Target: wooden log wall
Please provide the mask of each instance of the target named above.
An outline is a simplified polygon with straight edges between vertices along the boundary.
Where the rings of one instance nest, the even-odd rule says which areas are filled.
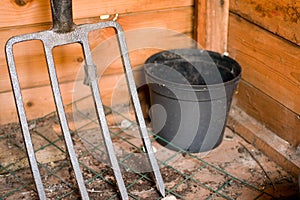
[[[167,29],[177,32],[173,34],[175,40],[178,34],[184,34],[190,37],[193,32],[194,0],[180,0],[176,1],[168,0],[161,1],[157,0],[150,1],[146,0],[132,0],[128,1],[106,0],[93,0],[89,1],[79,0],[73,0],[73,13],[74,19],[77,24],[88,23],[93,23],[101,21],[99,16],[108,15],[110,19],[115,17],[117,22],[119,22],[125,31],[134,30],[141,28]],[[4,124],[18,121],[9,79],[4,50],[5,43],[12,36],[26,33],[30,33],[43,30],[48,30],[51,26],[51,14],[49,0],[2,0],[0,8],[0,108],[0,124]],[[54,110],[54,105],[42,47],[42,44],[38,41],[31,41],[15,45],[14,52],[23,98],[28,119],[33,119],[44,115]],[[74,82],[82,81],[82,77],[78,77],[78,71],[83,64],[83,59],[81,47],[77,44],[73,44],[56,48],[53,52],[54,56],[61,89],[63,95],[64,105],[69,103],[73,100]],[[119,79],[123,71],[120,62],[116,61],[105,71],[100,82],[101,94],[105,103],[109,103],[111,92]],[[139,49],[129,53],[133,67],[141,65],[147,57],[160,50],[153,47],[149,48]],[[90,41],[93,51],[97,47],[107,38],[113,35],[113,31],[108,29],[95,32],[90,35]],[[158,44],[166,42],[158,39],[163,32],[155,31],[151,34],[146,36],[157,40]],[[173,40],[164,46],[166,47],[180,47],[188,45]],[[144,41],[151,38],[144,38],[140,36],[136,36],[136,41]],[[100,53],[106,54],[110,51],[109,46],[104,46],[108,49],[104,49]]]
[[[300,36],[300,2],[292,0],[272,1],[274,0],[231,0],[230,5],[228,45],[229,55],[237,60],[241,65],[243,69],[242,81],[239,86],[237,98],[237,105],[261,122],[267,127],[294,146],[300,145]]]

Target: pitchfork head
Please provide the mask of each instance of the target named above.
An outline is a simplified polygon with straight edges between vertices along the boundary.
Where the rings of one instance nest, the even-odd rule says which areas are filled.
[[[85,60],[85,78],[84,83],[90,85],[98,117],[106,147],[122,198],[123,199],[128,199],[128,195],[119,167],[110,136],[99,91],[97,79],[97,69],[93,62],[92,57],[91,50],[88,37],[90,32],[105,28],[114,28],[116,32],[119,43],[121,57],[123,62],[128,84],[135,110],[143,141],[147,150],[150,162],[153,169],[160,193],[164,196],[165,192],[163,182],[156,159],[155,159],[150,140],[148,136],[146,127],[138,97],[129,59],[128,52],[123,31],[120,25],[114,21],[109,21],[90,24],[74,25],[72,17],[72,0],[50,0],[52,12],[53,25],[50,30],[21,35],[10,38],[7,42],[5,49],[10,76],[23,135],[31,168],[40,199],[45,199],[45,195],[44,190],[35,156],[27,121],[17,74],[13,53],[13,44],[31,40],[40,40],[43,44],[53,95],[55,100],[56,108],[67,148],[81,195],[82,199],[88,199],[88,195],[85,186],[84,182],[72,141],[64,108],[57,78],[52,51],[54,47],[74,43],[79,43],[82,47]]]

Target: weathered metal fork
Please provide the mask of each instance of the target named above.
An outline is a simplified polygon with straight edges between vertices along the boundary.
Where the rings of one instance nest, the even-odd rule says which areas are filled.
[[[13,54],[13,44],[31,40],[38,40],[42,41],[47,64],[50,81],[58,115],[65,142],[69,156],[82,199],[89,199],[88,194],[76,155],[69,128],[65,112],[60,90],[52,53],[53,48],[59,46],[74,43],[78,43],[82,46],[85,59],[85,78],[84,83],[90,86],[94,101],[98,119],[102,130],[104,141],[122,199],[128,199],[128,195],[113,146],[105,116],[103,105],[101,99],[98,85],[97,68],[93,62],[88,38],[88,34],[92,31],[111,27],[115,29],[117,34],[119,45],[129,89],[132,99],[143,142],[154,173],[158,188],[162,196],[165,196],[165,191],[163,181],[156,158],[155,158],[150,140],[147,131],[140,104],[137,93],[124,35],[122,28],[118,23],[113,21],[101,22],[93,24],[88,24],[76,25],[73,23],[72,10],[72,0],[50,0],[51,5],[53,25],[50,30],[27,34],[12,37],[8,40],[5,48],[8,67],[15,100],[29,162],[38,194],[40,199],[46,199],[45,193],[34,150],[29,130],[20,87]]]

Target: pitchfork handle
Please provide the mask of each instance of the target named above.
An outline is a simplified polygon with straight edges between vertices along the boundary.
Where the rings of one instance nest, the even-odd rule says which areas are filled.
[[[72,0],[50,0],[51,9],[52,13],[52,17],[53,25],[52,30],[59,33],[66,33],[72,31],[72,30],[74,26],[72,12]]]

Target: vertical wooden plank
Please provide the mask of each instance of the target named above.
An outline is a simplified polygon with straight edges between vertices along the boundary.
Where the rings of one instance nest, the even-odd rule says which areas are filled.
[[[229,0],[196,0],[195,5],[196,10],[195,25],[195,38],[201,47],[203,48],[221,53],[227,52],[228,25],[229,13]]]
[[[229,0],[208,0],[207,5],[207,42],[206,40],[207,49],[223,53],[227,51],[227,45],[228,27],[229,5]]]
[[[206,18],[207,4],[207,0],[195,0],[195,20],[194,35],[194,39],[197,41],[201,48],[205,49],[206,47],[206,22],[207,16]]]

